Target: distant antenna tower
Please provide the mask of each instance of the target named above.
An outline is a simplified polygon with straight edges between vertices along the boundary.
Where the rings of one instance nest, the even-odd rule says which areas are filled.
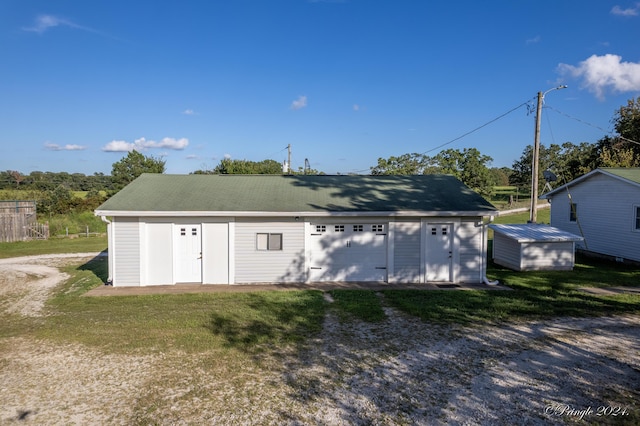
[[[304,174],[306,175],[310,170],[311,169],[309,161],[306,157],[305,159],[304,166]]]

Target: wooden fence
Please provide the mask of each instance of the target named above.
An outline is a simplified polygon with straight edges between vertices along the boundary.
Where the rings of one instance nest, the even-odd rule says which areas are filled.
[[[48,224],[41,224],[37,223],[36,212],[36,205],[34,201],[0,201],[0,242],[7,242],[20,241],[34,239],[49,239],[49,228]]]

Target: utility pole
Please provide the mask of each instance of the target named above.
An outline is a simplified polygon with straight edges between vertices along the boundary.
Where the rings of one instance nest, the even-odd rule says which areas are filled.
[[[534,145],[532,155],[532,180],[531,195],[530,218],[529,223],[537,223],[537,210],[538,188],[539,162],[540,140],[540,131],[541,119],[542,105],[546,94],[551,91],[567,88],[566,84],[557,87],[550,89],[545,92],[538,92],[537,97],[537,102],[535,126],[534,141]]]
[[[288,148],[287,146],[288,152],[288,163],[287,174],[291,174],[291,144],[288,144]]]
[[[537,210],[538,188],[539,162],[540,138],[540,128],[542,104],[544,96],[543,92],[538,92],[537,97],[537,104],[535,125],[534,138],[534,143],[532,155],[532,185],[531,190],[530,223],[537,223]]]

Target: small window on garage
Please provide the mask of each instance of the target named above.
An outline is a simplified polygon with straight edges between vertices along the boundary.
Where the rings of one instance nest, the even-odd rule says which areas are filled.
[[[384,225],[380,224],[375,224],[373,225],[372,226],[372,231],[375,232],[384,232]]]
[[[364,225],[353,225],[353,231],[356,232],[363,232],[364,227],[362,226]]]
[[[345,229],[344,225],[335,225],[334,227],[334,231],[337,232],[344,232]]]
[[[577,204],[573,203],[570,203],[569,221],[572,222],[576,222],[577,220]]]
[[[640,206],[635,206],[635,229],[636,231],[640,231]]]
[[[321,233],[327,232],[326,231],[326,225],[316,225],[316,232]]]
[[[271,251],[276,250],[282,250],[282,233],[257,233],[256,236],[256,250],[267,250]]]

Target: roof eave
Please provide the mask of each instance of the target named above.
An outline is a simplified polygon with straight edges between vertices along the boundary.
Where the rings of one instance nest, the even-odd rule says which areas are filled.
[[[471,216],[482,217],[497,216],[498,210],[466,211],[350,211],[133,211],[111,210],[97,210],[93,213],[97,216],[120,217],[228,217],[289,217],[293,216],[336,217],[372,217],[376,216],[391,217],[407,216],[416,217],[448,217]]]

